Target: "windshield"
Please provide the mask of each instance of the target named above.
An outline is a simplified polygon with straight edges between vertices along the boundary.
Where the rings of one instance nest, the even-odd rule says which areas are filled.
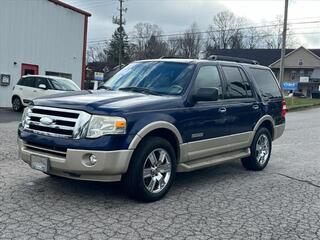
[[[50,79],[52,84],[54,88],[54,89],[64,91],[76,91],[80,90],[79,88],[73,81],[65,79],[59,79],[55,78],[57,79]]]
[[[187,87],[191,79],[194,70],[194,66],[186,63],[164,62],[151,61],[149,62],[138,62],[130,64],[115,75],[103,85],[103,88],[112,90],[133,91],[141,92],[149,94],[181,95]]]

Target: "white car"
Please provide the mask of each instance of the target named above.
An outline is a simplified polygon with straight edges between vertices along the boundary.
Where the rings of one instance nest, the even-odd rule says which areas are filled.
[[[79,91],[80,89],[72,80],[60,77],[50,76],[31,75],[27,75],[22,77],[17,84],[13,89],[12,100],[12,107],[14,111],[21,111],[23,107],[28,105],[33,99],[40,97],[68,91]]]

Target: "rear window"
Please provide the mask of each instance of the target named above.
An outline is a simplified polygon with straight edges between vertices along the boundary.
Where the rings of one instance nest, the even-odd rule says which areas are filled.
[[[25,78],[21,78],[19,82],[18,81],[18,85],[30,87],[35,87],[35,78],[33,77],[27,77]]]
[[[276,80],[270,70],[265,69],[251,68],[251,72],[254,78],[259,90],[263,97],[272,98],[281,98],[282,96],[281,92]]]

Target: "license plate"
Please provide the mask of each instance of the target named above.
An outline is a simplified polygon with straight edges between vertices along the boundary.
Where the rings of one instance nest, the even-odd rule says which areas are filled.
[[[48,172],[49,170],[49,160],[48,158],[36,155],[31,155],[31,168],[32,168],[36,170],[44,172]]]

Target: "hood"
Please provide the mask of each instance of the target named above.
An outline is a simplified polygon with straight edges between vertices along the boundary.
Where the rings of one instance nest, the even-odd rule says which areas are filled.
[[[181,106],[182,102],[181,96],[172,96],[164,95],[162,96],[131,92],[119,91],[96,90],[98,91],[81,91],[57,94],[40,98],[33,100],[34,104],[37,105],[50,107],[65,108],[86,111],[90,113],[116,113],[114,114],[140,111],[147,111],[164,108],[175,108]]]

